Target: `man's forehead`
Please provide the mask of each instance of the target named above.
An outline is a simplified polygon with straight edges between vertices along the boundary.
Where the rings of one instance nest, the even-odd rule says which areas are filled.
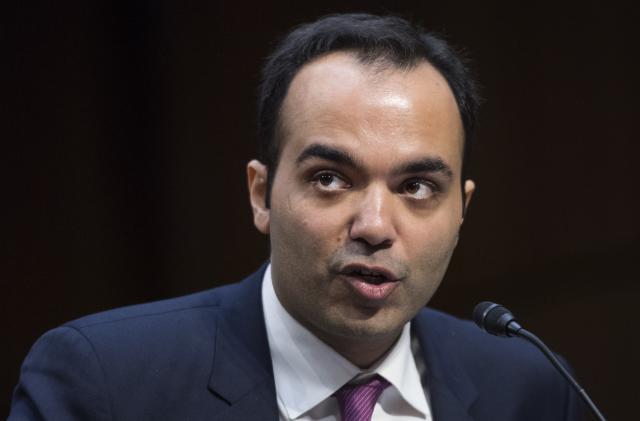
[[[301,67],[292,80],[283,103],[283,108],[288,112],[300,111],[299,105],[307,105],[306,100],[312,98],[317,102],[307,103],[315,108],[321,105],[317,100],[330,99],[339,94],[346,95],[359,88],[365,88],[367,92],[382,87],[390,93],[406,90],[407,85],[415,85],[417,80],[423,82],[420,87],[435,94],[451,96],[454,101],[453,94],[443,76],[428,61],[423,60],[412,66],[399,66],[383,58],[369,62],[362,62],[357,56],[355,52],[347,51],[340,51],[330,53],[315,59]],[[398,105],[407,103],[403,101],[396,100]]]
[[[402,148],[404,143],[411,145],[418,139],[441,145],[445,140],[453,144],[446,147],[453,148],[456,156],[461,154],[464,134],[456,102],[446,81],[435,68],[425,61],[409,69],[390,68],[373,72],[352,54],[342,52],[330,54],[304,66],[293,80],[282,107],[282,140],[286,143],[292,141],[296,143],[311,137],[330,137],[347,131],[351,135],[369,140],[368,146],[375,146],[375,141],[396,140],[396,148]],[[305,147],[299,144],[296,150]]]

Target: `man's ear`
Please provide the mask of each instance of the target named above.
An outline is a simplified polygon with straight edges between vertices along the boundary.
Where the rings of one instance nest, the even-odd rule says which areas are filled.
[[[475,189],[475,184],[473,180],[467,179],[466,181],[465,179],[464,189],[465,195],[463,214],[462,220],[464,220],[464,215],[466,215],[473,193]]]
[[[266,207],[267,177],[267,167],[258,160],[252,160],[247,165],[247,173],[248,187],[254,220],[254,224],[259,231],[264,234],[269,234],[270,214],[270,210]]]

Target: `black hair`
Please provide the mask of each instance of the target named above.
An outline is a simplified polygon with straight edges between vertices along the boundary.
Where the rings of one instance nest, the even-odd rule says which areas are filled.
[[[402,18],[393,16],[381,16],[359,13],[326,16],[314,22],[299,26],[286,35],[267,59],[262,71],[262,79],[258,96],[258,125],[259,159],[267,168],[266,206],[269,207],[271,189],[278,163],[282,140],[279,135],[280,112],[291,82],[302,66],[319,57],[335,51],[352,51],[362,64],[382,63],[401,69],[411,69],[426,60],[439,71],[448,83],[457,103],[464,129],[464,149],[462,175],[462,184],[464,182],[470,147],[473,141],[479,100],[476,83],[464,58],[439,36],[431,32],[426,32]]]

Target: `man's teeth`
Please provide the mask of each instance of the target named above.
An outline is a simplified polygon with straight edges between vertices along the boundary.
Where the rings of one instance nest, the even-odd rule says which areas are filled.
[[[387,277],[377,272],[372,271],[364,269],[358,269],[351,274],[353,275],[361,277],[366,281],[372,283],[381,283],[387,280]]]

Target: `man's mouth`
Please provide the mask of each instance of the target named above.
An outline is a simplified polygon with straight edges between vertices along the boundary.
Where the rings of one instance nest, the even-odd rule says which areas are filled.
[[[391,271],[385,268],[374,266],[369,266],[358,264],[351,264],[346,266],[341,270],[341,274],[352,277],[356,277],[361,279],[368,283],[379,285],[383,283],[397,281],[398,277]]]
[[[359,278],[370,284],[379,285],[386,282],[391,281],[388,277],[382,274],[364,269],[356,269],[358,270],[353,270],[346,273],[348,276],[355,277]]]
[[[340,274],[345,277],[346,281],[357,294],[369,301],[378,301],[386,299],[393,291],[398,283],[399,277],[388,269],[376,266],[370,266],[358,264],[350,264],[341,269]]]

